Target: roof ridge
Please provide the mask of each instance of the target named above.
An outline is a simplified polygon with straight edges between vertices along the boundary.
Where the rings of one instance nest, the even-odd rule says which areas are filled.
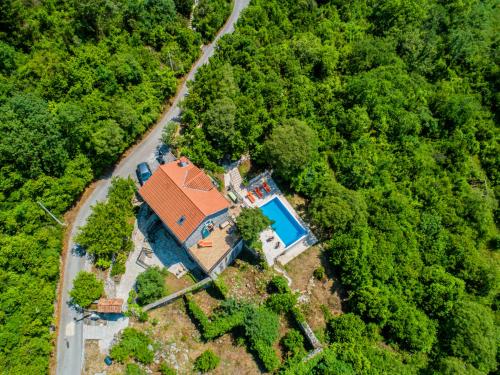
[[[183,183],[183,187],[195,190],[208,192],[214,188],[211,181],[209,176],[200,168],[191,163],[191,168],[186,171],[186,175]],[[198,180],[202,186],[202,182],[206,182],[208,187],[206,188],[198,187],[196,183]],[[194,170],[194,173],[190,173],[190,172]],[[203,179],[205,181],[199,181]]]
[[[174,179],[172,179],[166,171],[162,168],[163,166],[164,165],[160,166],[161,171],[165,174],[168,179],[173,182],[173,185],[189,200],[199,213],[200,213],[204,216],[207,216],[189,196],[189,195],[184,192],[181,187],[178,186]]]

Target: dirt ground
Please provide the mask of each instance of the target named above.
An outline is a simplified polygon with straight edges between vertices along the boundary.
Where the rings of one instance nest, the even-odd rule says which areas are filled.
[[[341,303],[341,298],[335,280],[335,276],[329,267],[327,262],[320,250],[319,246],[314,246],[303,253],[286,265],[285,268],[292,280],[292,290],[298,290],[306,295],[306,301],[302,306],[308,322],[312,329],[316,331],[324,329],[326,324],[323,310],[326,310],[335,315],[341,314],[342,310]],[[325,267],[327,276],[321,280],[317,280],[313,275],[314,270],[321,266]]]
[[[132,320],[130,325],[148,334],[157,343],[158,348],[154,363],[148,367],[154,374],[158,374],[158,367],[163,361],[176,370],[178,374],[194,374],[193,365],[196,358],[204,351],[208,349],[212,350],[221,360],[219,366],[210,374],[219,375],[233,374],[242,375],[259,374],[263,372],[253,354],[248,352],[246,343],[236,339],[232,334],[227,334],[213,341],[203,342],[196,327],[186,311],[184,299],[179,299],[173,303],[149,312],[149,322],[142,323]],[[238,259],[232,266],[228,267],[220,277],[228,287],[230,297],[249,300],[259,304],[267,297],[266,288],[268,282],[274,274],[272,270],[263,271],[253,264],[251,259],[244,260]],[[115,364],[107,367],[104,362],[105,355],[99,353],[97,342],[88,341],[86,346],[84,374],[92,375],[98,372],[107,371],[107,374],[123,374],[124,365]],[[221,302],[215,290],[210,289],[197,292],[192,297],[208,316]],[[296,280],[306,280],[315,268],[315,263],[309,261],[307,267],[309,271],[304,271],[303,267],[291,267],[291,276]],[[178,290],[191,282],[187,278],[179,279],[167,277],[166,284],[170,291]],[[290,323],[286,317],[280,315],[280,339],[291,329]],[[280,359],[282,355],[278,339],[274,348]],[[306,252],[312,258],[318,259],[318,251],[314,249],[313,253]]]
[[[104,362],[106,355],[100,353],[97,340],[87,340],[85,343],[85,348],[84,365],[82,375],[93,375],[100,372],[106,371],[107,375],[114,375],[123,374],[124,370],[124,366],[114,362],[111,366],[107,366]]]
[[[253,355],[248,353],[245,346],[240,346],[235,343],[231,334],[227,334],[213,341],[205,343],[201,340],[199,332],[185,310],[184,300],[180,299],[171,304],[150,312],[150,321],[146,323],[132,323],[139,329],[150,332],[152,338],[162,344],[158,356],[159,363],[165,361],[180,374],[193,374],[193,364],[195,360],[203,351],[210,349],[221,358],[219,366],[210,374],[260,374],[258,367]],[[205,300],[213,299],[206,291],[201,291],[195,295],[197,300]],[[220,303],[214,299],[214,306]],[[151,324],[155,320],[159,322],[155,325]]]

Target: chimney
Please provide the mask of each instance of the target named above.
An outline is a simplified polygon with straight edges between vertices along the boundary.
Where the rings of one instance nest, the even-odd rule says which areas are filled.
[[[185,167],[189,164],[189,163],[188,159],[184,157],[181,157],[179,160],[178,164],[180,168]]]

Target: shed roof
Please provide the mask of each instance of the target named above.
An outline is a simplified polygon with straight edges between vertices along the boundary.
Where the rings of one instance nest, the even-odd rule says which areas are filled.
[[[97,308],[97,312],[102,313],[121,313],[122,311],[123,299],[119,298],[113,298],[105,299],[107,298],[102,298],[98,300]]]
[[[140,189],[139,193],[147,203],[174,234],[180,242],[184,242],[203,221],[206,217],[228,208],[229,204],[222,194],[214,187],[209,177],[200,169],[194,165],[186,158],[181,159],[160,166]]]

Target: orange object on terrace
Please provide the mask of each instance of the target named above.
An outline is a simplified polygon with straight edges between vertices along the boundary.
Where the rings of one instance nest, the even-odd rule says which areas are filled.
[[[251,203],[254,203],[255,202],[255,198],[251,192],[248,192],[247,195],[247,197]]]
[[[201,247],[212,247],[213,245],[212,241],[205,240],[202,240],[198,241],[198,246]]]

